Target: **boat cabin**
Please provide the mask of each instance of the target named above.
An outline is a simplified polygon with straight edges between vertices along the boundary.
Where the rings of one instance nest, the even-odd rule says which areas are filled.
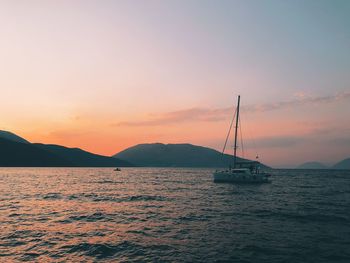
[[[259,173],[260,169],[260,162],[256,161],[248,161],[244,162],[237,162],[236,164],[236,168],[237,170],[244,169],[249,169],[251,173]]]

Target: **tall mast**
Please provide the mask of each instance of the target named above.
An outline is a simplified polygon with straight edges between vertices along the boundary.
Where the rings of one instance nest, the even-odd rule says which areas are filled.
[[[234,149],[234,167],[232,168],[236,168],[236,159],[237,143],[237,138],[239,118],[240,101],[240,95],[238,95],[237,111],[236,118],[235,134]]]

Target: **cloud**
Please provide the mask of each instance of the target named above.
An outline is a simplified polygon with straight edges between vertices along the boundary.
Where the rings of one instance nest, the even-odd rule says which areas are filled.
[[[298,144],[303,143],[304,139],[303,137],[279,136],[281,137],[268,137],[256,139],[254,140],[255,144],[256,147],[263,148],[281,148],[294,146]]]
[[[153,114],[151,119],[143,121],[128,122],[126,121],[111,125],[114,126],[147,126],[160,125],[164,125],[182,122],[195,121],[205,121],[212,122],[224,120],[229,114],[233,112],[232,108],[213,109],[199,108],[193,108],[177,111],[169,112],[162,114]]]
[[[111,124],[111,126],[153,126],[175,124],[182,122],[198,121],[205,122],[214,122],[226,120],[228,116],[234,113],[234,107],[227,107],[225,108],[217,108],[213,109],[207,108],[193,108],[159,114],[152,114],[152,117],[146,120],[136,121],[124,121]],[[279,110],[287,108],[291,108],[299,106],[310,105],[317,105],[344,100],[350,100],[350,92],[342,92],[334,95],[313,97],[304,95],[300,96],[296,96],[296,98],[292,100],[265,104],[242,106],[242,109],[246,112],[252,113],[257,112],[262,112]]]
[[[313,97],[311,96],[306,96],[305,94],[296,96],[296,98],[292,100],[260,105],[255,105],[243,107],[245,111],[252,112],[261,112],[277,110],[281,109],[290,108],[298,106],[311,105],[318,105],[327,103],[331,103],[337,101],[346,100],[350,99],[350,92],[342,92],[334,95],[324,96]]]

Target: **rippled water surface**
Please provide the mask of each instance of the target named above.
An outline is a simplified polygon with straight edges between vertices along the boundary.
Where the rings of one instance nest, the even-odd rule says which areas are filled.
[[[48,262],[134,262],[282,262],[350,262],[350,171],[314,171],[274,170],[271,184],[251,185],[214,184],[211,177],[213,169],[187,169],[129,168],[115,173],[113,169],[41,168],[0,168],[0,262],[23,261]]]

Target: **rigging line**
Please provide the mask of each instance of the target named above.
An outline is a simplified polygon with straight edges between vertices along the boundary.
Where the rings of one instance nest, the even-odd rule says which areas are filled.
[[[237,109],[236,107],[235,112],[231,121],[231,122],[228,133],[227,134],[227,135],[223,149],[222,154],[223,156],[226,148],[226,147],[229,136],[232,128],[233,124],[236,114]]]
[[[239,123],[240,133],[240,137],[242,149],[242,157],[244,158],[245,156],[244,151],[243,138],[242,129],[241,120],[241,116],[239,116]]]

